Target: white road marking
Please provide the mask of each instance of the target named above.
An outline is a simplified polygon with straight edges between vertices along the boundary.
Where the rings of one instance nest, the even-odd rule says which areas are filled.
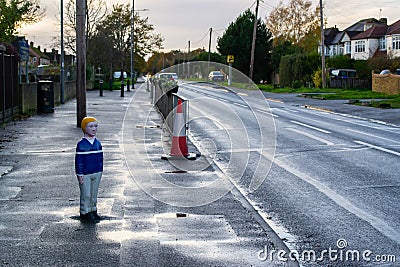
[[[335,145],[334,143],[322,138],[316,136],[299,130],[292,128],[288,128],[288,130],[293,131],[308,137],[315,140],[319,141],[326,144],[326,145],[331,146]]]
[[[396,143],[400,144],[400,142],[398,141],[396,141],[392,139],[381,137],[376,135],[370,134],[364,132],[351,129],[346,129],[349,131],[365,135],[380,139],[388,141],[395,143]]]
[[[291,122],[302,126],[305,127],[319,131],[323,133],[325,133],[329,134],[332,132],[325,130],[321,129],[310,125],[295,121],[291,121]]]
[[[234,105],[242,107],[249,107],[247,106],[246,105],[235,102],[233,102]]]
[[[270,110],[266,110],[258,108],[254,109],[258,112],[268,115],[273,116],[271,117],[276,117],[276,118],[280,116],[273,114]]]
[[[277,158],[272,158],[267,152],[262,154],[269,159],[274,160],[274,163],[297,177],[313,186],[318,190],[329,198],[333,201],[338,205],[363,220],[369,223],[373,227],[387,237],[392,240],[399,244],[400,244],[400,232],[396,229],[392,228],[387,222],[360,208],[356,206],[346,198],[322,183],[306,174],[286,164],[281,160]]]
[[[388,153],[398,156],[400,156],[400,152],[395,151],[391,150],[381,147],[377,146],[367,143],[360,141],[353,141],[356,143],[370,147],[375,149],[378,150]]]

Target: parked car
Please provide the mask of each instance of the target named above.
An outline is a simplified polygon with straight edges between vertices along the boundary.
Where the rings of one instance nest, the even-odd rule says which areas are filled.
[[[385,69],[380,72],[381,76],[383,74],[391,74],[390,70],[386,69]]]
[[[178,79],[178,75],[175,73],[171,73],[173,78],[177,81]]]
[[[178,79],[178,75],[175,73],[160,73],[156,75],[156,78],[163,79],[174,79],[176,82]]]
[[[177,74],[175,73],[160,73],[156,75],[156,78],[160,80],[163,84],[165,84],[170,87],[173,87],[177,85],[178,83],[177,78]]]
[[[120,79],[121,77],[121,71],[115,71],[117,72],[113,72],[113,78],[116,79]],[[123,74],[123,78],[126,79],[127,77],[127,72],[124,71]]]
[[[357,78],[357,71],[353,69],[334,69],[330,71],[331,77],[342,78]]]
[[[224,81],[225,79],[225,77],[223,73],[219,71],[214,71],[210,72],[209,76],[209,80],[214,81]]]
[[[383,70],[378,74],[392,74],[392,73],[389,69],[385,69]],[[396,69],[394,72],[394,74],[399,75],[400,75],[400,69]]]

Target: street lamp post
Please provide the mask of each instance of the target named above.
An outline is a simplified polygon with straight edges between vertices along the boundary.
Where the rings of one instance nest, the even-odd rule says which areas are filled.
[[[134,10],[134,0],[132,0],[131,19],[131,29],[130,48],[130,62],[131,60],[130,68],[132,88],[134,88],[134,77],[135,79],[134,70],[134,12],[147,11],[149,11],[149,9],[146,9]]]

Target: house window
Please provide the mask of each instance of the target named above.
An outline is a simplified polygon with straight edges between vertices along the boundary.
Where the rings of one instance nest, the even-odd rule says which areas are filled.
[[[351,54],[351,42],[346,42],[345,45],[345,54]]]
[[[395,50],[400,50],[400,36],[394,36],[393,39],[392,44],[392,48]]]
[[[337,55],[337,46],[333,46],[332,49],[332,55],[335,56]]]
[[[379,49],[382,51],[386,50],[386,37],[380,37],[379,42]]]
[[[342,55],[344,54],[344,45],[342,44],[340,44],[339,49],[339,54]]]
[[[37,61],[37,57],[33,57],[33,62],[36,63]]]
[[[355,44],[355,51],[356,53],[360,53],[365,52],[365,41],[356,41]]]

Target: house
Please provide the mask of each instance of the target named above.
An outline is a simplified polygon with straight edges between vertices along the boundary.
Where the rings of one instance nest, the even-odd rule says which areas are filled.
[[[387,19],[382,19],[378,20],[371,18],[367,19],[361,20],[342,31],[339,31],[336,27],[325,29],[325,55],[328,57],[333,57],[339,55],[345,55],[355,59],[367,59],[380,56],[400,57],[400,20],[388,26],[387,23]]]
[[[49,57],[43,52],[41,50],[40,46],[36,47],[34,47],[34,43],[32,42],[30,42],[29,49],[29,61],[28,65],[31,67],[36,67],[40,65],[50,65],[51,61]]]
[[[390,25],[387,30],[385,37],[386,41],[387,53],[389,57],[391,57],[395,58],[400,57],[400,20],[398,20],[398,21]]]
[[[386,50],[386,41],[385,36],[387,31],[388,25],[374,25],[369,29],[354,36],[351,40],[352,51],[351,52],[351,58],[358,60],[365,60],[373,57],[378,50]]]
[[[54,49],[51,50],[51,52],[47,52],[47,49],[44,49],[44,54],[48,56],[50,58],[51,62],[51,64],[61,65],[61,55],[60,55],[58,50]],[[76,60],[75,56],[64,53],[64,65],[66,66],[70,66],[75,65],[76,61]]]

